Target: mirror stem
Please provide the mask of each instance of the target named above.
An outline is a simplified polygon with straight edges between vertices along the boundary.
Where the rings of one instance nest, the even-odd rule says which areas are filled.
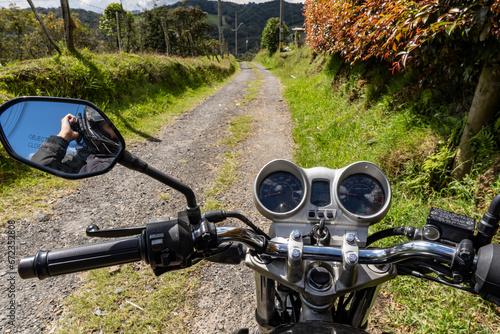
[[[197,204],[195,195],[192,189],[188,186],[180,182],[160,171],[150,166],[145,162],[133,154],[126,150],[119,161],[120,164],[128,168],[145,174],[180,192],[185,195],[187,202],[188,209],[194,210],[199,209]]]

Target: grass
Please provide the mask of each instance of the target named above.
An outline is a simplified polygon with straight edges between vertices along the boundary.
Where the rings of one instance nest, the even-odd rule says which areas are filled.
[[[240,155],[234,151],[239,143],[243,142],[250,134],[252,129],[253,120],[251,116],[240,116],[228,121],[229,129],[229,135],[224,138],[218,145],[222,145],[226,147],[227,151],[224,155],[224,159],[215,182],[204,195],[203,210],[207,211],[211,210],[224,209],[224,203],[217,198],[221,196],[226,192],[237,177],[237,170],[239,167],[239,159]],[[255,98],[259,88],[262,84],[260,77],[256,77],[257,81],[251,81],[248,88],[246,90],[246,94],[240,104],[246,104]]]
[[[198,286],[198,281],[193,274],[197,267],[164,274],[159,277],[155,277],[150,268],[139,264],[129,264],[91,271],[85,275],[85,285],[67,299],[67,309],[57,325],[57,333],[90,333],[96,330],[105,333],[133,333],[184,332],[186,327],[194,313],[194,306],[191,302],[191,297]]]
[[[491,166],[498,152],[490,152],[481,169],[476,169],[466,180],[459,182],[447,179],[451,153],[461,128],[461,117],[447,112],[449,99],[434,97],[435,91],[422,91],[412,85],[415,79],[411,73],[392,77],[378,67],[365,63],[349,67],[337,57],[313,56],[306,47],[288,53],[284,56],[261,54],[256,59],[278,76],[285,87],[285,97],[289,104],[294,125],[293,135],[297,145],[295,156],[297,163],[303,167],[324,166],[332,168],[340,168],[356,161],[367,160],[376,163],[387,173],[392,185],[393,197],[391,209],[383,221],[370,228],[371,233],[389,227],[405,225],[422,227],[432,206],[478,218],[482,216],[484,209],[481,203],[488,202],[499,190],[498,175],[491,177],[489,183],[480,181],[481,177]],[[411,277],[400,277],[384,285],[382,292],[385,301],[382,318],[372,319],[371,323],[383,331],[402,333],[497,333],[500,326],[500,313],[494,305],[484,301],[479,297],[434,283]],[[398,242],[390,239],[379,242],[379,246],[388,246]],[[489,188],[478,195],[478,184],[488,184]]]
[[[250,135],[252,126],[253,120],[250,116],[240,116],[228,122],[230,135],[223,139],[219,144],[223,145],[227,148],[222,165],[218,170],[218,174],[214,183],[204,195],[204,202],[201,208],[205,211],[214,210],[220,210],[224,209],[224,202],[217,199],[226,192],[238,176],[237,171],[239,167],[239,160],[240,154],[234,151],[238,144],[245,140]]]
[[[72,97],[91,100],[104,110],[120,131],[128,143],[154,139],[159,130],[175,116],[190,108],[213,93],[216,88],[225,83],[225,79],[234,72],[235,61],[227,59],[220,64],[201,59],[182,60],[158,55],[105,54],[99,55],[85,53],[76,58],[68,56],[48,58],[20,63],[0,70],[0,99],[4,102],[18,95],[33,95],[46,94],[54,96]],[[0,146],[0,214],[3,221],[33,216],[35,212],[50,210],[50,203],[44,199],[52,197],[53,191],[70,191],[79,184],[75,181],[67,181],[36,171],[18,163],[7,155],[4,149]]]

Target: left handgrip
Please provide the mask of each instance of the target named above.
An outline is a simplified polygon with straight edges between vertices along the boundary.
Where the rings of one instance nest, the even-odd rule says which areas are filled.
[[[35,278],[44,279],[49,277],[94,269],[104,267],[138,261],[145,259],[144,253],[146,248],[144,246],[142,236],[125,238],[98,243],[77,246],[69,248],[46,251],[38,251],[36,255],[22,258],[18,264],[18,273],[22,279]]]

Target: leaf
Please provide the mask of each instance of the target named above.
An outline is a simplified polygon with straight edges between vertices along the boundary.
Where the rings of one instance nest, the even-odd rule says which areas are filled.
[[[456,27],[457,26],[457,22],[454,22],[454,23],[446,28],[446,32],[448,35],[452,35],[451,34]]]
[[[489,34],[491,30],[491,24],[489,24],[484,27],[479,36],[479,40],[482,42],[486,40],[487,39]]]
[[[449,10],[449,13],[459,13],[460,11],[460,9],[458,8],[453,8]]]
[[[481,24],[483,24],[485,22],[487,13],[488,13],[489,9],[485,7],[481,7],[477,12],[475,16],[475,20],[476,20]]]

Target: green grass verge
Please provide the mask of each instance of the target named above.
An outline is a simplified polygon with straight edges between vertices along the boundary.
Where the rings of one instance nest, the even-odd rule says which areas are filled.
[[[149,267],[130,264],[92,271],[86,274],[84,286],[68,298],[66,302],[68,306],[67,310],[58,323],[56,328],[58,333],[91,333],[95,332],[112,333],[183,333],[194,313],[194,306],[190,298],[198,286],[198,281],[193,274],[197,267],[165,274],[156,278]]]
[[[297,163],[303,167],[324,166],[337,169],[359,160],[367,160],[376,163],[387,173],[392,185],[393,197],[391,209],[385,219],[371,228],[371,232],[385,228],[406,225],[422,227],[432,206],[478,218],[482,216],[484,204],[499,192],[497,175],[487,182],[482,182],[480,177],[491,165],[498,153],[490,152],[481,169],[477,169],[463,182],[455,182],[442,178],[449,172],[448,168],[454,145],[461,128],[461,118],[446,112],[448,100],[434,96],[432,91],[415,91],[415,97],[408,93],[415,79],[411,73],[392,77],[378,68],[365,64],[349,67],[336,57],[313,56],[306,47],[284,54],[276,54],[272,57],[261,53],[256,60],[268,68],[279,77],[285,88],[284,95],[289,104],[294,126],[293,135],[297,145],[295,156]],[[382,293],[386,300],[382,318],[372,319],[372,324],[384,331],[393,331],[401,333],[492,333],[497,332],[500,325],[500,313],[497,307],[476,296],[413,277],[400,277],[385,285]],[[384,240],[380,246],[395,244],[398,240]],[[488,189],[477,192],[480,183]]]
[[[0,69],[0,99],[4,102],[18,95],[38,95],[42,93],[54,96],[70,97],[86,99],[95,103],[105,111],[128,142],[153,139],[161,128],[174,116],[184,112],[210,95],[233,74],[237,67],[234,60],[226,59],[220,63],[201,58],[184,60],[157,55],[110,54],[96,55],[86,53],[76,57],[66,56],[49,58],[26,62]],[[34,211],[49,210],[50,204],[44,200],[52,195],[53,190],[66,191],[76,186],[78,182],[62,180],[34,170],[18,163],[8,156],[4,149],[0,146],[0,215],[3,221],[32,216]]]

